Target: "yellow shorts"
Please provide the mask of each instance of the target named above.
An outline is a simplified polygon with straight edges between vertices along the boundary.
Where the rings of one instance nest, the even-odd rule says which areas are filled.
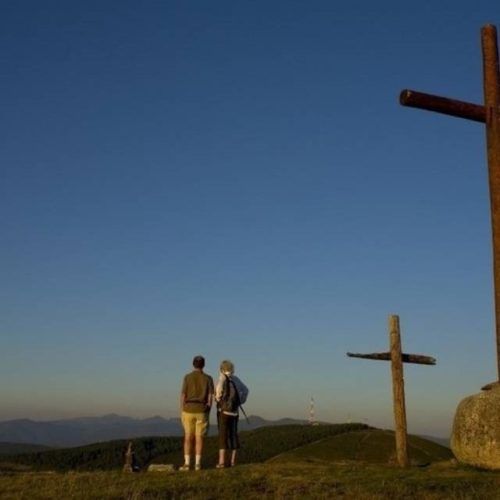
[[[181,415],[181,419],[185,434],[187,435],[204,436],[207,434],[208,426],[208,413],[190,413],[183,411]]]

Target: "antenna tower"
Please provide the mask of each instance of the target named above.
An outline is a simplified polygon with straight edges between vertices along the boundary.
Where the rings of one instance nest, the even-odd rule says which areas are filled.
[[[310,400],[309,420],[309,424],[312,425],[317,425],[317,423],[315,417],[315,404],[314,399],[312,396]]]

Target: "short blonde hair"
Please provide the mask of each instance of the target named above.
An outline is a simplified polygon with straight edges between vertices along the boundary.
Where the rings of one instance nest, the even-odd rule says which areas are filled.
[[[220,371],[223,372],[228,372],[231,374],[235,373],[234,372],[234,364],[229,360],[223,360],[220,365]]]

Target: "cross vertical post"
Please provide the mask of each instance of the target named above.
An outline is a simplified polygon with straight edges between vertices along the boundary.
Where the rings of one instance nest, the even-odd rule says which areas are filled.
[[[408,457],[407,436],[407,426],[405,400],[403,366],[399,319],[398,315],[391,315],[389,318],[389,331],[390,343],[391,365],[393,392],[393,396],[395,427],[396,453],[398,464],[402,467],[407,467],[409,463]]]
[[[492,25],[485,25],[481,31],[483,62],[484,104],[485,109],[487,152],[490,196],[493,246],[494,288],[495,304],[496,340],[498,377],[500,381],[500,108],[500,88],[499,65],[496,28]]]

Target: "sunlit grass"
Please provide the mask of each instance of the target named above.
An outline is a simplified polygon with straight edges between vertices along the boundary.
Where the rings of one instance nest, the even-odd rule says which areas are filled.
[[[0,493],[2,499],[134,499],[191,498],[195,499],[274,498],[288,498],[403,499],[500,499],[500,474],[469,469],[448,462],[425,468],[412,468],[404,470],[381,465],[306,463],[270,463],[240,466],[233,469],[217,470],[212,469],[199,472],[149,473],[125,474],[118,472],[35,473],[18,473],[0,476]]]

